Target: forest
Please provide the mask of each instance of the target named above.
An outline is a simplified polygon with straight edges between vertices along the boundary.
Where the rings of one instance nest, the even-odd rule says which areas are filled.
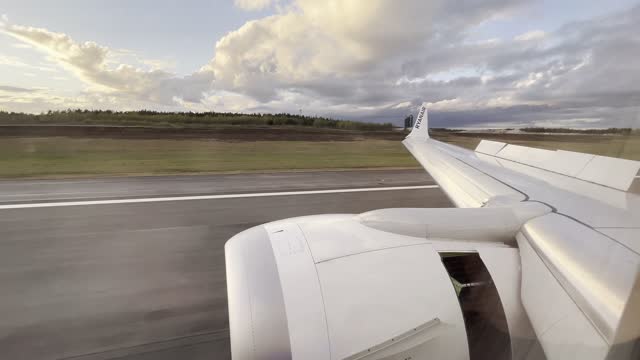
[[[86,125],[119,126],[163,127],[180,128],[200,128],[234,126],[252,126],[256,127],[287,126],[295,126],[352,130],[365,130],[369,131],[382,130],[391,130],[393,126],[390,122],[382,124],[333,119],[324,117],[300,115],[285,113],[276,114],[216,112],[164,112],[145,110],[133,111],[90,110],[76,109],[58,111],[50,111],[39,114],[31,114],[0,111],[0,125]]]

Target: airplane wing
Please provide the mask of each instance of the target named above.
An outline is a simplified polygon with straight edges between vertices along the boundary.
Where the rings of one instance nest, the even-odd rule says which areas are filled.
[[[427,120],[425,116],[403,143],[458,207],[507,207],[535,201],[551,208],[551,212],[523,223],[516,236],[521,262],[521,290],[522,302],[544,352],[549,359],[588,358],[637,358],[630,355],[635,345],[635,357],[640,358],[637,347],[640,327],[640,196],[626,191],[638,180],[640,162],[561,150],[553,151],[482,140],[475,150],[471,151],[434,140],[425,129]],[[424,104],[419,114],[426,113]]]
[[[640,196],[627,191],[637,177],[640,162],[562,151],[549,151],[483,140],[473,152],[429,138],[427,109],[422,106],[411,134],[403,142],[458,208],[442,209],[381,209],[359,214],[317,215],[282,220],[254,227],[231,238],[225,246],[232,355],[234,359],[571,359],[640,359]]]

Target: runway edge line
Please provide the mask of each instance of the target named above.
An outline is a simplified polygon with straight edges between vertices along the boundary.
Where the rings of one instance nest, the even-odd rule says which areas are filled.
[[[0,205],[0,210],[36,208],[79,206],[143,203],[181,201],[207,200],[245,198],[305,195],[366,192],[389,191],[411,190],[430,189],[439,188],[439,185],[421,185],[417,186],[385,187],[362,188],[342,189],[317,190],[299,191],[277,192],[250,193],[236,194],[203,195],[189,196],[163,197],[137,198],[112,199],[108,200],[97,200],[75,201],[32,203],[12,204]]]

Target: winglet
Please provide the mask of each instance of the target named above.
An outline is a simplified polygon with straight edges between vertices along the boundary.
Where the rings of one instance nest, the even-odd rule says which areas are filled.
[[[425,101],[420,108],[414,125],[412,130],[408,137],[415,137],[421,139],[425,139],[429,138],[429,132],[427,108],[427,104]]]

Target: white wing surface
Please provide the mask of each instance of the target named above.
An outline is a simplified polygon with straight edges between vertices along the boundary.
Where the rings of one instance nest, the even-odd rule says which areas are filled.
[[[425,131],[428,120],[423,104],[420,127],[413,130],[403,143],[458,207],[511,207],[521,203],[538,202],[546,205],[554,211],[527,221],[520,229],[516,237],[521,259],[521,299],[537,337],[548,359],[579,359],[632,358],[638,354],[638,340],[640,333],[640,196],[627,191],[638,175],[640,162],[565,151],[551,151],[483,140],[474,152],[431,139]]]

